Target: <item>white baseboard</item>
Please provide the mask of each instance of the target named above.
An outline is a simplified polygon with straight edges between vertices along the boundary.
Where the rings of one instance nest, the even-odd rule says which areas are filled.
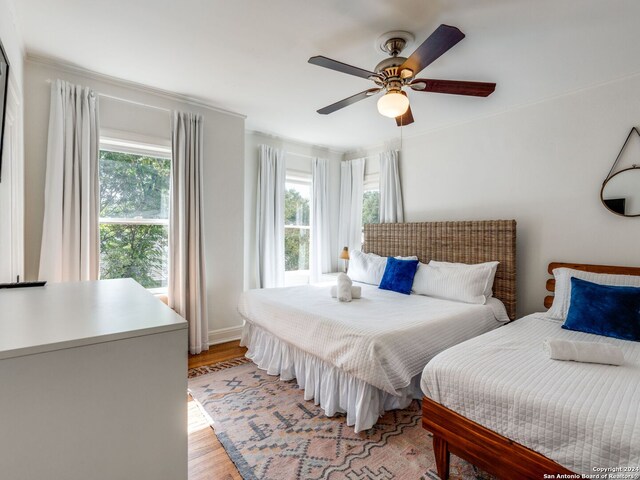
[[[243,326],[238,326],[236,327],[230,327],[219,329],[209,331],[208,337],[209,341],[209,345],[219,344],[240,339],[242,334]]]

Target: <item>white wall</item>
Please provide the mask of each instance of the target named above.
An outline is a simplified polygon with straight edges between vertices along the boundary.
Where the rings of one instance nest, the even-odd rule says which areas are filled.
[[[9,82],[7,95],[2,157],[2,177],[0,184],[0,282],[15,281],[18,275],[23,276],[23,198],[24,192],[23,163],[23,87],[24,49],[20,32],[16,25],[11,4],[6,0],[0,0],[0,39],[9,62]]]
[[[24,47],[21,34],[16,22],[15,13],[10,1],[6,0],[0,0],[0,40],[8,57],[11,71],[10,75],[15,77],[16,82],[18,86],[22,87],[23,80],[24,60]]]
[[[607,211],[600,202],[600,188],[631,126],[640,124],[640,75],[628,78],[496,115],[411,138],[405,137],[400,159],[406,221],[478,220],[485,219],[517,219],[518,311],[522,314],[543,310],[547,264],[554,261],[640,266],[640,219],[619,217]],[[348,154],[347,159],[374,153],[386,147],[381,145]],[[640,163],[637,159],[623,158],[619,166]]]
[[[42,229],[46,150],[50,94],[50,86],[46,81],[59,78],[93,88],[97,93],[140,103],[135,104],[100,96],[100,121],[104,129],[123,131],[170,142],[170,114],[167,108],[200,113],[204,116],[204,137],[205,163],[204,168],[205,244],[210,332],[239,326],[242,322],[236,310],[237,300],[243,288],[243,244],[239,241],[244,235],[244,219],[242,215],[244,200],[244,117],[189,103],[179,97],[71,68],[40,61],[27,60],[25,78],[26,173],[25,256],[27,277],[33,279],[37,277]],[[214,332],[210,339],[215,340],[224,339]]]
[[[315,157],[326,158],[330,160],[330,208],[332,223],[331,234],[332,244],[331,249],[335,254],[332,260],[332,269],[336,271],[338,254],[337,235],[339,203],[340,162],[343,156],[343,152],[271,136],[258,132],[247,131],[245,138],[245,208],[244,212],[246,233],[244,245],[245,259],[245,289],[255,288],[257,275],[256,253],[257,249],[256,238],[256,195],[258,176],[258,153],[259,145],[264,144],[284,150],[287,154],[287,165],[297,169],[304,169],[307,164],[310,172],[310,163],[306,164],[305,159]]]

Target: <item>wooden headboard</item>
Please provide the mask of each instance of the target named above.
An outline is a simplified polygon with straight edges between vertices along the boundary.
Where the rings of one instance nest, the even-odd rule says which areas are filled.
[[[579,264],[571,263],[552,262],[548,266],[548,274],[553,275],[553,269],[565,267],[572,269],[597,273],[628,275],[640,276],[640,267],[611,266],[605,265]],[[551,278],[546,281],[546,290],[552,293],[555,292],[555,279]],[[544,306],[549,309],[553,303],[554,295],[547,295],[544,300]]]
[[[516,220],[490,220],[488,221],[468,221],[370,224],[364,225],[364,240],[363,251],[384,256],[405,256],[416,255],[423,264],[432,260],[473,264],[491,261],[499,261],[493,289],[495,297],[503,302],[510,318],[515,320],[516,312]]]

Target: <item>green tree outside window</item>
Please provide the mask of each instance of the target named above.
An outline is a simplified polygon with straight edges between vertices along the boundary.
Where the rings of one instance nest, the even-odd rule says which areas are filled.
[[[362,220],[364,224],[379,223],[379,214],[380,196],[378,190],[370,190],[364,192],[363,199]]]
[[[145,288],[165,287],[167,283],[168,267],[168,230],[169,196],[171,161],[164,158],[101,150],[99,161],[100,201],[100,275],[102,279],[133,278]]]
[[[310,203],[308,198],[304,198],[298,190],[289,187],[285,191],[285,230],[284,234],[285,244],[285,271],[305,270],[309,270],[310,228],[300,228],[301,226],[305,227],[309,227],[310,223]]]

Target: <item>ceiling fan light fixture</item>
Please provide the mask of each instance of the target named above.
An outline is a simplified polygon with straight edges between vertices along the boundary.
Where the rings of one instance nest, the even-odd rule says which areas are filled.
[[[418,74],[466,37],[457,27],[442,24],[407,57],[399,55],[414,39],[410,33],[401,31],[389,32],[381,36],[376,43],[377,47],[389,56],[377,64],[373,71],[357,67],[319,55],[308,58],[309,63],[339,72],[373,81],[375,87],[343,99],[316,111],[323,115],[329,114],[379,93],[383,93],[377,104],[378,111],[381,115],[395,119],[398,127],[414,123],[413,115],[404,88],[420,92],[481,97],[486,97],[492,94],[496,88],[496,83],[415,78]]]
[[[382,96],[377,103],[378,112],[382,115],[391,118],[395,118],[404,114],[409,109],[409,101],[407,96],[398,91],[391,91]]]

